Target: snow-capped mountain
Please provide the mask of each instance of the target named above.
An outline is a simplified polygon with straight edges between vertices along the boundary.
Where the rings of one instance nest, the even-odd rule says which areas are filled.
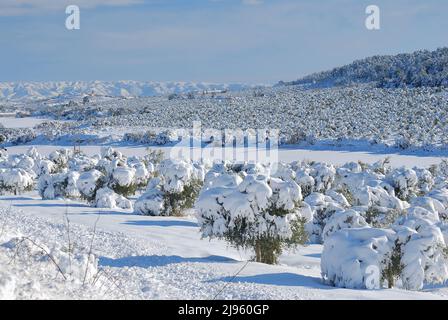
[[[237,91],[253,87],[251,85],[235,83],[231,84],[198,83],[188,82],[151,82],[129,81],[61,81],[59,82],[0,82],[0,99],[17,100],[35,100],[59,97],[67,97],[93,94],[103,96],[155,96],[176,93],[182,93],[199,91],[222,90]]]
[[[309,87],[323,87],[344,86],[348,85],[369,83],[381,88],[416,87],[431,87],[448,86],[448,47],[444,47],[433,51],[424,50],[406,54],[379,56],[375,56],[355,61],[353,63],[327,71],[316,73],[294,81],[288,82],[280,82],[279,85],[303,85]]]

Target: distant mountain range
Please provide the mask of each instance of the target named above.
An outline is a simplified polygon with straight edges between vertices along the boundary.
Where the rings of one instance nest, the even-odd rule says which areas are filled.
[[[345,86],[357,84],[371,84],[377,87],[386,88],[435,86],[443,86],[448,87],[448,48],[443,48],[433,51],[417,51],[413,53],[382,56],[375,56],[355,61],[350,64],[327,71],[312,74],[297,80],[288,82],[279,81],[278,85],[300,85],[311,88],[317,88],[339,86]],[[25,100],[41,100],[57,98],[66,99],[88,95],[119,97],[156,96],[194,92],[221,90],[236,91],[253,88],[258,86],[238,83],[224,84],[184,82],[103,81],[57,81],[53,82],[0,82],[0,100],[20,101]]]
[[[327,71],[316,73],[294,81],[288,82],[279,82],[279,85],[303,85],[309,87],[323,87],[344,86],[356,84],[372,83],[375,87],[387,88],[410,87],[430,87],[443,86],[448,87],[448,48],[441,48],[434,51],[417,51],[413,53],[382,56],[375,56],[356,61],[350,64]]]
[[[241,84],[220,84],[204,83],[182,82],[151,82],[129,81],[60,81],[58,82],[0,82],[0,99],[17,100],[37,100],[61,97],[65,98],[76,97],[92,94],[102,96],[120,96],[124,97],[133,96],[153,96],[166,95],[176,93],[178,94],[190,92],[218,90],[222,90],[237,91],[254,87],[253,85]]]

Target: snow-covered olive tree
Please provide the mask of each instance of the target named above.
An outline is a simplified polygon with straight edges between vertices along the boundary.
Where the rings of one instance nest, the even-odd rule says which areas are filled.
[[[264,175],[248,174],[242,180],[234,174],[225,173],[212,183],[212,187],[204,188],[195,204],[198,219],[203,237],[224,239],[237,248],[250,248],[255,252],[255,261],[271,264],[277,263],[278,257],[285,247],[293,247],[306,243],[307,235],[304,228],[305,220],[300,213],[300,205],[302,198],[300,187],[292,180],[287,181]]]
[[[39,177],[38,182],[38,191],[42,199],[68,198],[75,199],[80,197],[81,195],[78,190],[77,185],[77,181],[79,177],[79,173],[75,171],[70,171],[72,172],[67,172],[55,174],[44,174]]]
[[[185,210],[193,207],[195,201],[202,187],[205,174],[205,169],[203,165],[196,163],[192,163],[181,160],[168,159],[161,162],[158,169],[158,175],[150,180],[146,190],[135,203],[134,207],[134,211],[139,214],[156,216],[161,215],[167,216],[176,215],[182,215]]]
[[[396,286],[410,290],[421,290],[425,284],[433,284],[442,283],[448,280],[448,270],[446,225],[441,222],[437,213],[417,206],[409,208],[406,216],[400,217],[390,229],[371,228],[367,226],[351,229],[345,228],[335,232],[327,237],[322,255],[321,266],[322,276],[325,282],[331,285],[340,287],[377,289],[386,286],[390,288]]]
[[[25,191],[31,191],[34,186],[34,182],[33,178],[30,173],[23,169],[19,168],[12,168],[10,169],[0,169],[0,192],[10,192],[16,195]]]

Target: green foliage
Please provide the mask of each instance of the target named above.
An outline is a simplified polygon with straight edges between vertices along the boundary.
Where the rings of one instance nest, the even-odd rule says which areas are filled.
[[[145,165],[148,165],[149,162],[154,164],[155,165],[159,164],[163,161],[164,157],[164,152],[160,150],[156,150],[148,148],[145,150],[147,151],[147,155],[145,157]]]
[[[308,233],[305,228],[305,225],[307,221],[305,218],[301,217],[291,222],[291,227],[293,234],[291,238],[285,240],[285,242],[286,246],[292,248],[298,245],[303,245],[308,242],[308,237],[309,239]]]
[[[91,195],[86,195],[81,193],[81,198],[89,203],[94,203],[96,198],[96,194],[99,189],[103,188],[106,184],[106,180],[104,176],[102,177],[96,181],[96,185],[94,190]]]
[[[389,228],[398,218],[404,214],[401,210],[395,209],[389,209],[385,212],[380,211],[376,206],[372,206],[365,212],[364,217],[367,223],[373,227],[378,228]]]
[[[257,262],[269,264],[278,264],[278,257],[282,252],[282,243],[280,239],[269,237],[262,237],[262,238],[255,240],[253,245],[255,252],[255,258]]]
[[[0,182],[0,194],[11,193],[15,195],[18,195],[24,192],[29,192],[34,190],[34,183],[33,183],[29,185],[24,188],[19,188],[18,186],[14,186],[6,185],[2,182]]]
[[[390,156],[387,156],[382,162],[382,166],[378,168],[375,168],[374,171],[376,173],[386,175],[390,167],[389,166],[391,160]]]
[[[60,152],[58,157],[53,159],[52,161],[55,165],[55,167],[52,173],[59,173],[63,172],[63,170],[68,168],[68,159],[64,155],[65,150],[60,150],[57,152]]]
[[[386,267],[382,270],[382,274],[381,281],[383,283],[387,281],[388,288],[392,288],[394,286],[395,282],[400,276],[402,272],[404,267],[401,261],[402,255],[402,251],[401,247],[402,245],[396,240],[394,248],[391,255],[386,263]]]
[[[203,184],[201,180],[194,179],[184,186],[183,191],[178,193],[174,192],[165,192],[164,197],[164,210],[163,215],[168,216],[182,216],[184,210],[192,208],[198,196]]]
[[[337,192],[343,195],[351,206],[355,205],[355,199],[353,195],[345,184],[337,191]]]
[[[275,228],[274,222],[268,227],[268,231],[261,235],[251,236],[253,225],[244,218],[237,219],[235,224],[232,228],[228,228],[223,237],[224,239],[236,248],[251,249],[255,252],[255,259],[257,262],[269,264],[274,264],[278,263],[278,258],[285,248],[294,248],[300,245],[304,245],[308,240],[308,235],[305,228],[306,219],[298,217],[298,218],[291,222],[292,237],[288,238],[284,238],[274,233],[276,231],[271,229]],[[273,205],[264,213],[273,216],[285,216],[291,213],[290,211],[276,207]]]
[[[112,184],[111,189],[116,193],[121,195],[125,197],[128,197],[135,194],[138,189],[138,185],[134,183],[129,184],[131,185],[123,186],[117,184],[117,183],[113,183],[115,184]]]

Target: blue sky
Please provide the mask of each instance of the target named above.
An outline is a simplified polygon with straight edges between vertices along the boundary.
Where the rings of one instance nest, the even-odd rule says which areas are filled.
[[[448,0],[318,0],[77,0],[0,0],[0,81],[100,80],[136,80],[274,83],[280,80],[292,80],[304,75],[342,65],[357,59],[377,54],[392,54],[423,49],[434,49],[448,45]],[[369,31],[364,26],[366,5],[377,4],[381,10],[381,31]],[[70,31],[65,28],[65,6],[76,3],[81,8],[81,29]]]

